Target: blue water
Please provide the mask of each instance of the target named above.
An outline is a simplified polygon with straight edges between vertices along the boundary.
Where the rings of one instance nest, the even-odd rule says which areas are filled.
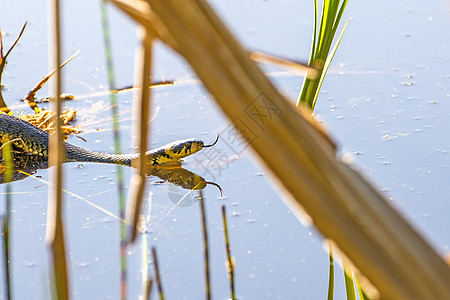
[[[316,112],[338,144],[342,155],[354,155],[355,164],[432,243],[441,254],[449,252],[450,237],[446,231],[450,206],[447,200],[449,171],[448,141],[449,115],[450,52],[449,35],[450,9],[446,1],[410,1],[366,3],[350,0],[344,19],[353,16],[322,88]],[[328,273],[328,257],[321,238],[314,228],[302,226],[282,202],[274,181],[245,145],[223,134],[218,146],[187,159],[183,166],[208,180],[220,184],[226,196],[222,201],[216,187],[208,186],[205,193],[211,252],[212,286],[214,300],[229,298],[220,207],[226,203],[232,250],[236,267],[236,291],[239,299],[324,299],[327,293]],[[65,165],[65,206],[66,230],[72,294],[75,299],[119,299],[118,215],[116,166],[72,163]],[[204,292],[202,241],[199,210],[196,194],[188,195],[179,206],[174,205],[187,191],[170,184],[158,184],[158,178],[148,179],[147,193],[152,192],[152,202],[144,205],[147,230],[129,250],[129,299],[137,299],[141,289],[144,239],[157,248],[163,284],[167,299],[202,299]],[[68,141],[92,150],[113,151],[108,96],[94,94],[106,90],[105,62],[100,23],[99,3],[95,1],[70,1],[64,4],[64,58],[81,49],[79,56],[64,68],[65,81],[63,90],[78,97],[66,105],[79,111],[77,124],[83,128],[85,142],[75,137]],[[162,45],[156,45],[154,78],[179,80],[179,85],[153,89],[152,148],[188,136],[212,142],[218,132],[228,132],[230,124],[198,81],[186,62]],[[213,1],[212,5],[246,47],[297,59],[308,60],[311,36],[312,1]],[[45,242],[47,185],[33,177],[13,183],[12,261],[14,293],[17,299],[48,298],[48,254]],[[2,93],[12,107],[47,71],[47,2],[10,1],[3,4],[0,16],[5,48],[9,47],[25,20],[29,21],[26,32],[11,56],[2,83],[7,87]],[[133,84],[135,25],[114,9],[110,9],[115,69],[118,88]],[[132,93],[120,94],[122,152],[132,152]],[[285,95],[295,101],[303,78],[266,65],[270,77]],[[335,299],[345,299],[342,271],[337,267]],[[37,173],[45,182],[51,177],[47,169]],[[123,167],[127,187],[133,170]],[[84,201],[88,200],[109,213],[100,210]],[[38,96],[49,95],[46,86]]]

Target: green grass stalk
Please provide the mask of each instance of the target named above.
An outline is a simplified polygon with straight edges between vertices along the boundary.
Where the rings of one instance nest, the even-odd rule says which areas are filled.
[[[353,274],[351,266],[347,265],[345,261],[343,263],[344,274],[345,280],[345,284],[346,290],[347,300],[356,300],[356,295],[354,286],[354,282],[352,272]]]
[[[322,82],[336,50],[342,37],[342,34],[345,30],[347,23],[345,26],[331,54],[330,53],[332,42],[346,6],[348,0],[342,0],[342,4],[340,0],[324,0],[322,7],[320,25],[318,28],[318,1],[314,0],[314,12],[313,35],[309,63],[309,65],[317,68],[319,75],[313,79],[305,76],[297,104],[297,106],[303,103],[313,110],[315,105]]]
[[[334,296],[334,262],[333,247],[331,241],[329,241],[329,276],[328,293],[327,300],[333,300]]]
[[[226,210],[225,205],[222,205],[222,215],[224,230],[225,248],[227,256],[227,271],[230,285],[231,299],[231,300],[235,300],[236,298],[235,294],[234,275],[234,265],[233,260],[231,254],[231,248],[229,240],[228,229],[228,227],[226,215]]]
[[[151,284],[152,280],[149,275],[149,240],[148,236],[147,223],[151,217],[152,201],[152,193],[149,193],[147,200],[148,204],[147,219],[143,220],[144,232],[142,236],[142,284],[143,288],[142,293],[142,299],[149,299],[151,291],[148,289],[151,289]]]
[[[12,192],[10,183],[13,177],[13,165],[11,144],[7,141],[3,140],[3,144],[2,148],[4,161],[4,165],[5,169],[3,173],[4,181],[6,184],[5,214],[2,216],[1,221],[3,241],[4,253],[5,280],[6,292],[6,299],[12,299],[11,271],[10,248],[11,215],[11,198]]]
[[[311,76],[305,76],[297,104],[297,106],[303,104],[309,107],[313,112],[318,97],[321,86],[333,58],[336,52],[349,21],[347,21],[332,50],[330,51],[334,38],[348,0],[324,0],[322,6],[322,12],[319,27],[318,24],[318,1],[314,0],[314,14],[313,31],[309,65],[313,67],[317,68],[319,74],[315,77]],[[332,300],[334,296],[334,262],[332,244],[330,243],[329,248],[330,266],[328,294],[328,300]],[[351,268],[346,271],[344,266],[345,279],[347,294],[347,299],[355,299],[354,283]]]
[[[115,89],[116,89],[112,55],[112,48],[110,38],[110,33],[106,0],[100,1],[101,5],[102,24],[107,68],[107,73],[109,85],[112,92],[110,95],[110,99],[112,110],[113,133],[115,153],[117,154],[121,153],[119,129],[119,117],[117,105],[117,99]],[[127,293],[126,268],[127,268],[126,253],[126,224],[119,222],[120,230],[120,289],[120,299],[126,299]],[[124,189],[122,167],[117,165],[118,194],[119,196],[119,216],[121,219],[125,219],[125,196]]]

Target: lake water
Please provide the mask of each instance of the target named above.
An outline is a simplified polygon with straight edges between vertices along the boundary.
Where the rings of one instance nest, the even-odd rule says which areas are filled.
[[[387,1],[350,1],[343,19],[352,18],[325,81],[315,110],[339,146],[340,153],[354,156],[356,166],[373,181],[416,228],[443,254],[449,253],[450,237],[448,233],[450,208],[449,195],[450,57],[450,1]],[[289,211],[269,174],[245,145],[222,138],[212,151],[204,151],[185,160],[184,167],[221,186],[226,195],[224,200],[213,185],[204,190],[210,242],[213,299],[225,299],[229,296],[220,208],[226,203],[232,250],[236,267],[236,290],[239,299],[326,299],[328,279],[328,256],[323,247],[323,239],[314,228],[303,226]],[[84,163],[71,163],[64,166],[66,234],[73,299],[119,299],[118,220],[111,215],[118,215],[116,166]],[[187,191],[152,177],[148,179],[147,193],[153,193],[151,207],[147,201],[143,210],[147,218],[147,231],[128,252],[129,299],[137,299],[140,293],[146,242],[157,248],[163,284],[167,299],[202,299],[204,294],[202,239],[198,202],[195,193],[188,195],[180,205],[175,205]],[[64,68],[64,91],[77,97],[66,106],[78,110],[77,125],[84,129],[83,140],[73,137],[68,142],[93,150],[113,152],[113,146],[108,95],[95,95],[107,89],[106,71],[98,1],[65,1],[64,6],[64,58],[81,49],[79,56]],[[155,56],[154,80],[176,80],[179,84],[153,89],[152,148],[175,140],[194,137],[210,142],[230,125],[184,60],[158,43]],[[253,1],[212,1],[212,5],[246,47],[296,59],[308,60],[310,46],[313,9],[311,1]],[[12,283],[16,299],[45,299],[49,297],[48,278],[48,254],[45,242],[48,170],[39,170],[37,176],[13,183],[12,244]],[[9,47],[25,21],[29,21],[26,31],[11,55],[2,82],[6,87],[2,93],[12,108],[48,70],[47,1],[22,1],[3,2],[0,19],[5,48]],[[110,16],[116,81],[119,88],[133,84],[135,24],[115,9],[110,9]],[[295,101],[303,78],[273,67],[263,66],[269,76],[286,96]],[[122,152],[133,152],[130,140],[132,124],[132,93],[120,94]],[[335,299],[346,299],[341,269],[336,268]],[[133,170],[123,167],[127,187]],[[45,97],[49,94],[45,87],[37,96]]]

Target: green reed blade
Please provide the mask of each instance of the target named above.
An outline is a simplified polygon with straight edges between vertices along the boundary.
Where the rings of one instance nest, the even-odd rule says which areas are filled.
[[[314,9],[313,34],[309,64],[319,70],[319,76],[313,79],[306,77],[305,76],[298,100],[297,105],[303,103],[313,110],[316,102],[317,96],[332,57],[337,48],[335,45],[335,47],[331,56],[329,57],[331,46],[337,29],[348,1],[349,0],[342,0],[342,4],[340,0],[324,0],[322,7],[322,10],[319,28],[318,25],[318,4],[317,0],[314,0]],[[342,33],[340,37],[336,45],[338,45],[342,37]]]
[[[335,45],[331,51],[325,62],[323,70],[321,73],[315,95],[312,101],[312,105],[311,107],[313,111],[319,94],[320,89],[324,80],[326,74],[333,58],[336,52],[344,33],[347,26],[351,19],[352,18],[348,19],[344,26],[344,27]]]
[[[107,69],[107,73],[110,91],[112,91],[110,95],[113,129],[113,133],[115,153],[117,154],[121,153],[119,126],[119,113],[118,113],[115,81],[113,64],[112,51],[109,28],[108,13],[106,4],[106,0],[100,0],[101,9],[102,23]],[[126,299],[127,291],[126,270],[127,266],[126,257],[126,224],[119,222],[120,230],[120,289],[120,299]],[[118,196],[119,194],[119,216],[121,219],[125,219],[125,199],[123,179],[122,168],[121,166],[117,166]]]
[[[354,287],[354,283],[352,273],[352,268],[349,266],[345,264],[345,262],[344,261],[343,266],[345,279],[345,283],[346,289],[347,300],[356,300],[356,295]]]

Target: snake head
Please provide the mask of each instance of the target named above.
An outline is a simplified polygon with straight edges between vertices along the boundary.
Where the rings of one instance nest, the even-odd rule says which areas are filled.
[[[187,140],[183,140],[177,141],[173,143],[166,148],[166,153],[170,156],[174,158],[174,160],[179,160],[183,158],[199,151],[203,148],[204,144],[203,141],[196,139],[185,139]]]
[[[149,165],[153,166],[157,165],[168,164],[177,162],[183,158],[199,151],[204,147],[203,141],[195,139],[188,139],[176,141],[153,150],[145,152],[147,157]]]
[[[148,158],[149,164],[153,166],[157,165],[168,164],[177,162],[185,157],[197,152],[204,148],[213,146],[217,143],[218,137],[213,144],[209,145],[204,145],[204,142],[200,140],[191,138],[192,139],[179,140],[166,145],[161,147],[147,152],[146,155]]]

